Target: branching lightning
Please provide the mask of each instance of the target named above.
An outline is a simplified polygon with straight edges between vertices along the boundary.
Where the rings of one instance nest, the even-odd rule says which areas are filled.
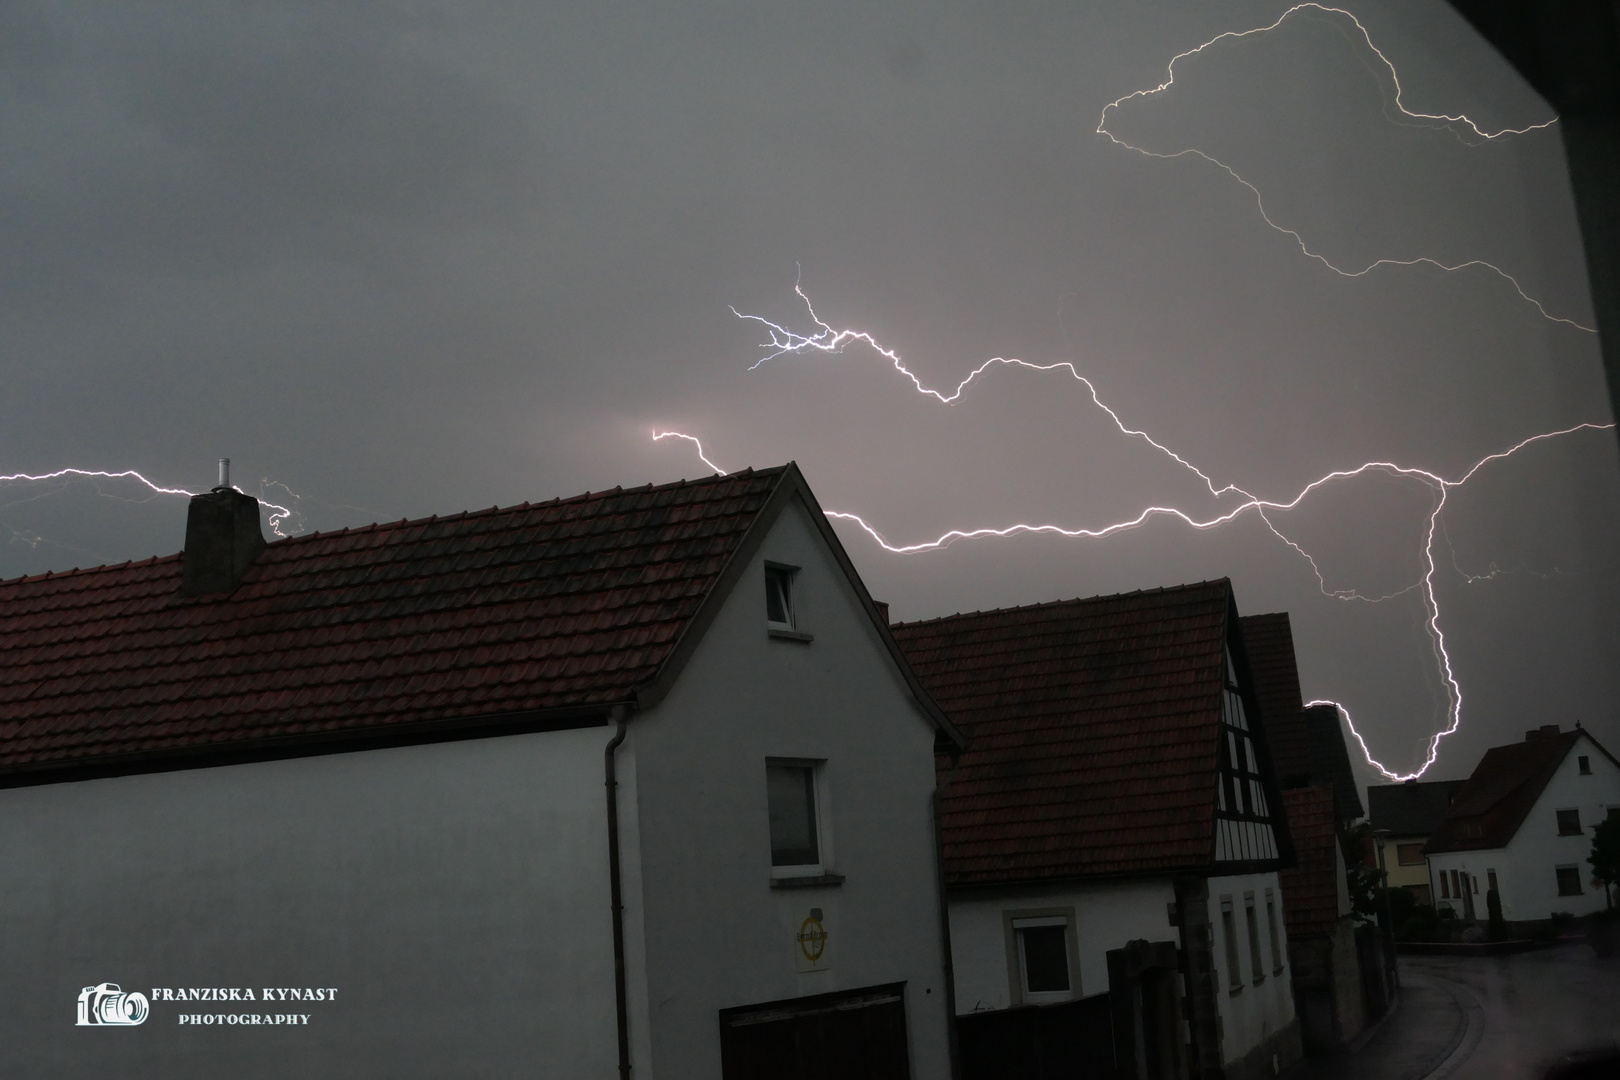
[[[1030,534],[1050,534],[1076,539],[1099,539],[1140,527],[1157,518],[1169,516],[1196,530],[1212,530],[1253,512],[1280,541],[1309,563],[1324,595],[1344,601],[1378,602],[1416,590],[1420,593],[1435,663],[1448,697],[1444,728],[1430,737],[1425,761],[1412,773],[1400,773],[1375,760],[1344,705],[1318,700],[1311,704],[1335,704],[1361,747],[1368,763],[1389,779],[1399,781],[1421,776],[1436,759],[1441,741],[1459,728],[1463,696],[1448,654],[1435,585],[1437,567],[1434,550],[1448,496],[1493,462],[1503,460],[1534,444],[1583,431],[1614,428],[1615,424],[1580,423],[1560,430],[1533,435],[1478,460],[1460,475],[1450,479],[1433,471],[1386,461],[1375,461],[1326,473],[1286,499],[1264,499],[1233,483],[1223,484],[1144,430],[1131,427],[1100,396],[1094,384],[1071,363],[1036,364],[1016,358],[996,357],[980,363],[948,393],[928,386],[906,366],[899,353],[882,345],[869,332],[835,328],[823,321],[798,283],[794,287],[817,329],[809,333],[795,332],[763,317],[732,311],[738,318],[764,326],[768,338],[760,347],[767,351],[749,370],[784,356],[840,352],[850,344],[864,345],[881,357],[919,393],[946,405],[954,405],[981,374],[997,365],[1043,372],[1064,372],[1083,385],[1094,406],[1104,413],[1123,435],[1142,441],[1199,478],[1215,500],[1234,498],[1238,501],[1212,514],[1198,515],[1173,506],[1149,506],[1131,518],[1092,528],[1072,528],[1054,524],[1019,523],[1007,526],[949,530],[931,540],[905,544],[894,543],[858,514],[829,509],[827,517],[853,522],[887,552],[907,555],[943,549],[956,541]],[[1422,572],[1418,580],[1386,596],[1367,596],[1351,589],[1330,589],[1315,559],[1301,545],[1289,538],[1269,515],[1295,509],[1325,485],[1377,473],[1417,481],[1433,492],[1422,545]],[[725,472],[706,457],[696,437],[676,432],[655,433],[653,438],[677,437],[693,442],[706,466]]]
[[[1395,89],[1394,106],[1404,118],[1455,129],[1459,124],[1483,142],[1551,127],[1558,118],[1525,127],[1486,131],[1465,115],[1429,114],[1408,110],[1402,102],[1402,86],[1395,66],[1374,43],[1365,25],[1350,11],[1309,1],[1291,6],[1271,24],[1244,31],[1228,31],[1173,57],[1167,66],[1166,79],[1155,87],[1130,93],[1104,106],[1096,131],[1118,146],[1154,158],[1168,160],[1194,155],[1220,168],[1253,194],[1261,218],[1274,230],[1293,239],[1302,254],[1342,276],[1356,279],[1384,266],[1406,267],[1428,265],[1448,273],[1477,268],[1492,271],[1510,284],[1520,297],[1534,306],[1545,319],[1593,334],[1595,329],[1568,318],[1551,314],[1541,302],[1528,294],[1516,278],[1491,262],[1477,259],[1451,264],[1430,257],[1378,259],[1359,270],[1344,269],[1309,247],[1300,232],[1280,224],[1268,214],[1261,191],[1230,166],[1205,151],[1193,148],[1172,152],[1153,151],[1124,140],[1108,129],[1110,112],[1135,99],[1159,96],[1175,84],[1175,64],[1228,40],[1236,40],[1273,31],[1293,15],[1308,9],[1349,20],[1366,46],[1387,71]]]
[[[880,356],[919,393],[946,405],[954,405],[979,377],[995,366],[1017,367],[1039,372],[1064,372],[1083,385],[1093,405],[1107,415],[1121,434],[1142,441],[1197,477],[1224,509],[1201,516],[1173,506],[1149,506],[1132,518],[1093,528],[1021,523],[1003,527],[949,530],[930,541],[894,544],[858,514],[828,510],[829,517],[855,523],[886,551],[906,555],[941,549],[956,541],[1023,534],[1051,534],[1078,539],[1098,539],[1143,526],[1158,517],[1172,517],[1197,530],[1216,529],[1252,511],[1277,539],[1309,563],[1324,595],[1344,601],[1379,602],[1417,590],[1424,606],[1425,627],[1447,699],[1445,724],[1430,737],[1425,761],[1412,773],[1399,773],[1376,760],[1343,704],[1318,700],[1310,704],[1335,704],[1370,765],[1396,782],[1421,776],[1436,761],[1441,741],[1459,728],[1463,695],[1447,651],[1436,587],[1435,537],[1444,531],[1442,515],[1449,495],[1489,465],[1534,444],[1582,431],[1614,428],[1613,424],[1582,423],[1529,437],[1480,459],[1457,478],[1388,461],[1375,461],[1327,473],[1286,499],[1264,499],[1233,483],[1223,484],[1144,430],[1131,427],[1100,396],[1094,384],[1071,363],[1041,364],[1000,356],[983,361],[948,392],[929,387],[905,365],[900,355],[863,330],[835,329],[821,318],[798,283],[794,286],[816,329],[808,333],[795,332],[767,319],[730,309],[738,318],[760,324],[767,332],[766,351],[750,370],[783,356],[840,352],[853,343],[864,345]],[[1383,596],[1367,596],[1354,589],[1330,588],[1315,558],[1281,530],[1272,515],[1294,509],[1323,486],[1373,473],[1415,481],[1431,491],[1418,580]],[[1592,334],[1594,328],[1552,313],[1512,275],[1490,261],[1475,259],[1453,264],[1429,257],[1378,259],[1359,269],[1342,267],[1309,246],[1301,233],[1274,220],[1258,187],[1211,153],[1195,148],[1165,153],[1134,145],[1109,130],[1110,116],[1128,102],[1163,95],[1176,81],[1176,64],[1222,43],[1270,32],[1307,9],[1351,25],[1370,54],[1382,64],[1394,89],[1393,105],[1403,119],[1483,142],[1548,128],[1557,118],[1519,128],[1488,131],[1465,115],[1431,114],[1407,109],[1398,72],[1361,20],[1348,10],[1308,1],[1290,7],[1270,25],[1221,34],[1172,58],[1160,85],[1128,94],[1103,107],[1096,131],[1118,146],[1163,161],[1192,155],[1215,165],[1252,193],[1263,222],[1293,240],[1302,254],[1341,276],[1358,279],[1378,268],[1427,265],[1449,274],[1478,267],[1498,275],[1546,319]],[[653,438],[677,437],[693,442],[705,464],[722,472],[704,453],[695,436],[664,431]],[[1489,576],[1460,573],[1466,581],[1482,580],[1499,572],[1493,567]]]
[[[705,456],[702,445],[699,439],[693,436],[673,431],[658,432],[654,431],[652,437],[655,442],[671,437],[681,439],[690,442],[695,446],[697,455],[705,464],[716,471],[720,476],[728,475],[727,470],[722,469]]]
[[[44,474],[21,473],[0,476],[0,484],[48,482],[54,480],[128,480],[144,486],[155,496],[161,495],[190,497],[199,494],[182,488],[162,486],[134,470],[108,471],[66,468]],[[266,513],[266,521],[276,536],[284,538],[289,535],[280,528],[295,513],[292,509],[257,498]]]

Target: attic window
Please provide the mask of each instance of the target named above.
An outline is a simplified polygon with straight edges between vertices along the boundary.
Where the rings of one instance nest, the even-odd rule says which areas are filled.
[[[767,565],[765,569],[767,622],[769,627],[790,630],[794,628],[792,601],[792,582],[793,570],[787,567]]]
[[[1582,775],[1590,775],[1591,771],[1590,756],[1578,756],[1578,763],[1579,773]]]

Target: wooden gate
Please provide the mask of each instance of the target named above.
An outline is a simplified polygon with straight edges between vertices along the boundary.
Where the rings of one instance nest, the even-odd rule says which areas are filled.
[[[903,983],[721,1010],[720,1017],[723,1080],[908,1080],[910,1072]]]
[[[1112,1080],[1114,1073],[1113,1020],[1109,993],[1054,1005],[1028,1006],[967,1014],[957,1017],[963,1080]]]

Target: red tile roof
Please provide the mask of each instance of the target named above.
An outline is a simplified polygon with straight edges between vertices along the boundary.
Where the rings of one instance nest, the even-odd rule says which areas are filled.
[[[1331,785],[1286,789],[1282,794],[1297,860],[1295,867],[1279,871],[1287,931],[1289,938],[1331,932],[1338,918],[1338,879],[1341,857],[1336,841],[1334,793]]]
[[[0,771],[317,734],[382,729],[419,722],[608,705],[632,700],[654,681],[774,492],[802,481],[792,465],[692,482],[582,495],[575,498],[300,537],[271,543],[230,595],[181,596],[181,556],[0,582]]]
[[[1217,739],[1231,591],[1227,580],[1192,585],[899,624],[892,630],[925,688],[966,734],[969,744],[942,796],[946,875],[951,886],[1208,867],[1213,856]]]
[[[1303,706],[1289,614],[1270,613],[1243,617],[1239,621],[1273,765],[1280,786],[1284,789],[1329,784],[1334,788],[1339,820],[1347,824],[1364,813],[1337,710],[1333,705]]]
[[[1555,724],[1528,733],[1525,742],[1490,748],[1467,780],[1453,792],[1445,817],[1430,836],[1424,850],[1428,854],[1452,851],[1492,849],[1506,847],[1569,752],[1584,736],[1605,756],[1613,757],[1582,729],[1561,733]]]
[[[1239,620],[1274,769],[1280,785],[1285,788],[1299,786],[1312,771],[1312,759],[1303,720],[1303,704],[1289,615],[1285,612],[1244,616]]]

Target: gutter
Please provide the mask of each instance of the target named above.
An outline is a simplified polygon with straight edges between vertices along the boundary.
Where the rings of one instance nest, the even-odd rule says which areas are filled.
[[[629,1080],[631,1071],[629,1039],[621,872],[617,800],[616,751],[626,737],[629,707],[615,706],[610,715],[616,723],[616,732],[604,749],[605,784],[606,788],[608,846],[617,1032],[618,1070],[620,1080]]]
[[[938,783],[931,796],[936,862],[936,877],[943,952],[944,996],[947,1013],[948,1057],[950,1080],[961,1080],[960,1053],[956,1014],[956,999],[954,983],[954,967],[946,885],[942,817],[942,794],[949,785],[959,762],[960,748],[953,747],[950,767],[943,782]]]

